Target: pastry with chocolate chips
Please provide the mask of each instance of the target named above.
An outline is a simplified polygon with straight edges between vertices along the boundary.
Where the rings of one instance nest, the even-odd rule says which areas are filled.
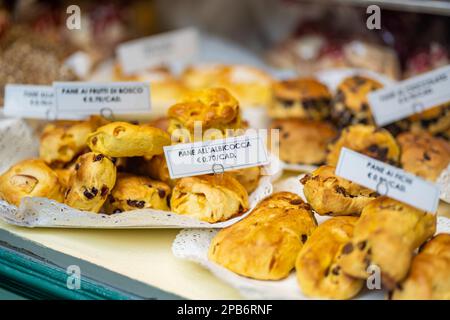
[[[450,129],[450,102],[439,106],[434,107],[413,115],[407,119],[411,122],[410,126],[410,130],[414,132],[421,132],[425,131],[433,135],[441,136],[448,139],[448,133]]]

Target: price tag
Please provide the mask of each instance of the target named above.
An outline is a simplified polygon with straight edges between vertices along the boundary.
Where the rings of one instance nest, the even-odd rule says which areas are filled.
[[[196,29],[192,28],[187,28],[131,41],[119,45],[116,52],[124,74],[130,74],[148,68],[163,64],[168,64],[182,61],[187,62],[193,58],[198,53],[198,33]]]
[[[450,65],[403,81],[391,86],[369,93],[368,98],[375,121],[378,126],[383,126],[407,117],[415,113],[421,112],[432,107],[437,106],[450,101]]]
[[[436,185],[393,166],[366,156],[346,148],[342,148],[336,169],[335,174],[341,177],[368,188],[377,191],[378,193],[408,204],[422,210],[433,213],[437,211],[440,190]]]
[[[121,114],[142,113],[150,111],[150,90],[149,83],[141,82],[108,82],[104,83],[84,82],[55,82],[53,86],[55,91],[55,99],[57,107],[58,118],[69,119],[81,119],[93,114],[99,114],[102,110],[106,109],[114,114]]]
[[[214,173],[221,173],[225,171],[233,170],[250,167],[265,165],[269,163],[269,159],[264,140],[256,134],[254,135],[247,135],[230,138],[207,141],[203,141],[192,143],[180,144],[164,147],[164,151],[169,170],[170,176],[173,179],[189,176],[193,176]]]
[[[49,114],[55,111],[54,91],[52,86],[38,85],[29,85],[7,84],[5,87],[5,95],[4,112],[5,116],[35,118],[46,119],[52,116]]]

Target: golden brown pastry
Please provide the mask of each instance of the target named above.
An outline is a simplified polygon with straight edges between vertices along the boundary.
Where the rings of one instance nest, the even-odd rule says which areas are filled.
[[[183,71],[181,75],[181,79],[184,85],[191,90],[195,90],[215,87],[218,83],[218,79],[222,77],[223,74],[227,72],[228,66],[221,64],[200,64],[202,65],[189,66]]]
[[[169,210],[168,201],[171,191],[170,187],[165,183],[141,176],[121,173],[117,177],[116,183],[104,207],[106,213],[110,214],[139,209],[144,209]]]
[[[296,256],[317,225],[313,214],[309,206],[301,200],[300,196],[287,192],[279,192],[268,197],[257,206],[254,211],[242,220],[220,231],[213,239],[210,246],[208,256],[210,260],[240,275],[261,280],[277,280],[287,277],[295,265]]]
[[[342,130],[342,131],[338,139],[333,143],[329,145],[329,152],[327,156],[327,164],[333,166],[337,166],[342,146],[347,148],[384,162],[394,165],[398,164],[400,155],[400,149],[394,137],[385,129],[375,127],[366,125],[353,125]]]
[[[131,158],[130,168],[131,168],[133,172],[139,175],[147,176],[155,180],[161,181],[173,186],[175,181],[171,179],[170,176],[166,160],[164,155],[156,155],[150,159],[140,158]]]
[[[58,169],[58,168],[53,171],[57,174],[59,182],[63,187],[65,191],[68,187],[69,187],[71,174],[75,170],[72,168],[62,168]]]
[[[356,75],[344,79],[338,86],[337,91],[332,104],[332,118],[339,128],[342,128],[350,125],[359,124],[373,125],[374,121],[372,116],[370,107],[367,96],[371,92],[377,90],[383,87],[383,85],[377,81],[363,76]]]
[[[353,277],[365,279],[371,275],[367,269],[371,264],[379,267],[381,274],[381,280],[384,288],[391,290],[407,276],[414,250],[434,234],[436,227],[436,218],[434,214],[425,212],[387,197],[379,197],[365,206],[357,223],[356,223],[352,240],[345,245],[342,250],[341,267],[345,273]]]
[[[314,79],[310,78],[301,78],[297,79],[293,79],[276,82],[273,86],[273,100],[269,108],[269,115],[273,118],[279,119],[294,118],[317,120],[322,120],[329,117],[331,109],[330,104],[331,98],[331,94],[326,86]]]
[[[396,287],[391,296],[393,300],[450,300],[450,234],[439,234],[426,243],[418,255],[414,257],[408,276],[403,282]]]
[[[349,299],[355,296],[362,289],[364,282],[363,280],[350,277],[342,272],[340,264],[341,252],[344,245],[350,240],[353,235],[354,226],[358,217],[335,217],[326,221],[317,227],[303,246],[298,255],[295,266],[296,270],[297,280],[303,293],[308,296],[319,298],[342,299]]]
[[[426,110],[420,113],[413,115],[407,119],[411,122],[410,126],[412,132],[419,132],[426,131],[434,135],[439,135],[444,136],[449,133],[450,127],[450,103],[447,103],[440,106],[437,106]]]
[[[154,119],[147,124],[142,124],[144,125],[148,125],[152,127],[158,128],[164,131],[168,131],[169,123],[169,118],[167,117],[162,117]]]
[[[330,123],[320,121],[297,119],[280,119],[272,122],[271,129],[279,129],[279,155],[280,159],[288,163],[297,164],[306,164],[313,165],[322,164],[326,158],[328,144],[336,137],[337,133],[335,129]]]
[[[400,161],[403,168],[405,170],[430,181],[435,181],[450,162],[450,143],[441,138],[434,137],[430,134],[426,132],[416,133],[407,132],[399,135],[397,139],[401,149],[401,156]]]
[[[80,156],[77,160],[74,170],[69,181],[69,188],[66,192],[64,203],[76,209],[87,211],[99,212],[115,184],[116,180],[116,168],[112,161],[104,155],[99,153],[90,152]]]
[[[245,168],[236,170],[228,171],[228,173],[234,177],[246,190],[248,194],[252,193],[257,187],[261,176],[261,168],[259,167],[251,167],[249,168]]]
[[[99,128],[94,132],[88,136],[87,143],[89,147],[93,152],[100,153],[110,157],[128,157],[143,156],[151,158],[152,156],[162,154],[163,152],[163,147],[171,144],[170,136],[164,131],[160,129],[147,126],[134,125],[126,122],[113,122]]]
[[[171,206],[172,211],[179,214],[191,216],[203,221],[213,223],[227,220],[231,218],[242,214],[247,211],[249,207],[247,191],[239,182],[228,173],[214,175],[206,175],[182,178],[177,181],[172,193]]]
[[[300,181],[304,186],[304,194],[308,202],[317,213],[321,215],[332,215],[336,216],[345,215],[359,215],[364,207],[371,201],[377,197],[376,192],[345,179],[335,175],[335,168],[331,166],[321,166],[310,174],[305,175]]]
[[[4,200],[13,205],[19,206],[22,198],[25,197],[43,197],[61,202],[62,202],[64,194],[63,186],[59,182],[57,174],[40,159],[30,159],[28,160],[24,160],[14,165],[7,171],[0,176],[0,199]]]

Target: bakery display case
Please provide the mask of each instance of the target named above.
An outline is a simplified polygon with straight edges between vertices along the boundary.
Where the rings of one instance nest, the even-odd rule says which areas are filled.
[[[446,1],[283,1],[159,1],[0,1],[0,299],[73,299],[90,300],[171,299],[234,299],[297,300],[327,299],[450,300],[450,3]]]

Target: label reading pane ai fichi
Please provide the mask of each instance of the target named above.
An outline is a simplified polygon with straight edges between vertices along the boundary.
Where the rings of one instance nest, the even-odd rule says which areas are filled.
[[[55,109],[54,90],[52,86],[38,85],[30,85],[8,84],[5,87],[4,114],[7,116],[29,118],[47,119],[54,118],[51,114],[55,113]]]
[[[380,89],[369,94],[368,98],[375,121],[378,126],[383,126],[396,121],[407,117],[415,113],[421,112],[435,106],[450,102],[450,66],[446,66],[418,76],[402,81],[397,84]]]
[[[123,114],[142,113],[150,111],[150,88],[149,83],[141,82],[107,82],[103,83],[87,82],[55,82],[53,86],[55,91],[55,97],[58,113],[58,118],[67,119],[80,119],[93,114],[100,114],[104,109],[113,114]]]
[[[236,137],[207,141],[203,141],[191,143],[180,144],[164,147],[164,151],[169,170],[170,176],[173,179],[189,176],[193,176],[214,173],[221,173],[225,171],[234,170],[243,168],[259,166],[268,164],[269,159],[264,140],[259,135],[245,135]]]
[[[403,170],[361,154],[346,148],[342,148],[335,173],[336,175],[368,188],[377,191],[380,195],[384,195],[422,210],[433,213],[437,211],[439,199],[439,188],[434,184],[423,179],[408,173]]]

